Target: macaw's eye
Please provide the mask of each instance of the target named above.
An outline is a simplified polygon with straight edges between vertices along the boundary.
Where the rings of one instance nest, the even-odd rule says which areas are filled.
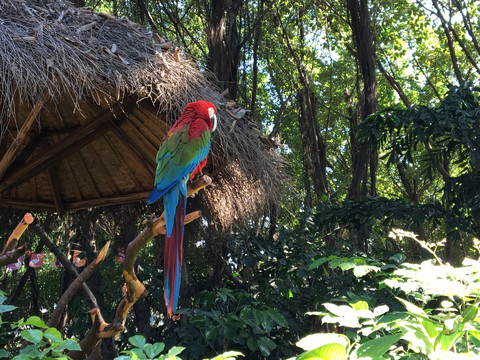
[[[211,108],[208,108],[208,113],[210,118],[214,117],[212,116],[215,115],[215,111],[213,107],[209,107]]]

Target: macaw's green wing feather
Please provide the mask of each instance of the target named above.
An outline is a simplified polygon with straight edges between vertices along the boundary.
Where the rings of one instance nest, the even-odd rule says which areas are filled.
[[[154,185],[156,190],[149,200],[149,203],[154,202],[183,178],[188,176],[207,155],[210,147],[210,131],[205,131],[198,138],[188,139],[189,125],[178,128],[168,134],[164,142],[157,153],[157,166]]]

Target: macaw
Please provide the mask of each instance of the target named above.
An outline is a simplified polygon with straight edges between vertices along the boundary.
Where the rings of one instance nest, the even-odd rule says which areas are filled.
[[[200,172],[207,162],[207,157],[210,147],[211,132],[215,131],[217,125],[216,108],[212,103],[202,100],[195,102],[189,103],[184,109],[180,117],[167,133],[163,142],[158,151],[156,158],[157,165],[153,189],[149,196],[148,203],[153,203],[163,196],[163,200],[166,224],[166,232],[164,256],[164,296],[169,318],[176,310],[179,295],[183,252],[183,240],[184,220],[186,212],[187,190],[187,181]]]

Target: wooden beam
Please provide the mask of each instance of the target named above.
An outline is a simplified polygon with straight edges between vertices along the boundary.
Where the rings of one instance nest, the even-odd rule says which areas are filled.
[[[142,192],[109,197],[103,197],[95,199],[85,200],[76,202],[66,203],[64,205],[65,209],[69,211],[87,209],[87,208],[109,206],[135,202],[146,201],[150,195],[150,191]]]
[[[0,192],[25,181],[43,171],[67,157],[95,139],[101,136],[116,126],[113,119],[116,118],[122,121],[127,117],[125,113],[134,103],[134,99],[131,97],[121,104],[116,104],[110,109],[106,110],[87,124],[83,126],[72,136],[66,138],[54,145],[48,150],[31,161],[25,164],[6,176],[0,183]]]
[[[41,99],[35,104],[18,132],[16,137],[10,146],[5,154],[0,161],[0,179],[1,179],[13,161],[31,128],[38,114],[50,97],[49,91],[45,91]]]
[[[25,200],[10,199],[6,199],[2,197],[0,200],[1,207],[4,208],[25,209],[29,209],[32,211],[44,211],[53,212],[56,210],[54,205],[52,203],[42,202],[37,202]]]
[[[150,190],[149,191],[141,192],[116,196],[85,200],[75,202],[63,203],[63,207],[64,211],[69,211],[80,210],[95,207],[118,205],[143,201],[147,200],[150,194]],[[44,211],[53,212],[58,211],[53,203],[41,202],[35,202],[26,200],[6,199],[1,197],[0,202],[2,208],[30,209],[33,211]]]

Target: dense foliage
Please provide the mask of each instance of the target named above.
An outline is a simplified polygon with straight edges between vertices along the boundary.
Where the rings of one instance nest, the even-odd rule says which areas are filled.
[[[477,1],[411,0],[369,2],[365,0],[328,1],[156,0],[123,1],[79,0],[75,3],[137,21],[175,42],[204,68],[215,75],[217,85],[248,111],[247,115],[278,147],[286,162],[288,187],[278,204],[267,204],[264,211],[220,236],[209,231],[208,221],[186,227],[185,246],[186,259],[178,315],[167,320],[163,303],[162,239],[155,240],[140,252],[135,269],[150,294],[133,308],[126,323],[127,331],[115,342],[120,358],[228,358],[243,353],[247,359],[313,359],[461,359],[480,354],[478,311],[478,265],[476,261],[480,228],[480,131],[479,62],[480,6]],[[89,305],[81,295],[72,299],[59,334],[54,328],[42,331],[59,298],[72,279],[48,257],[42,268],[26,273],[25,268],[4,274],[0,289],[6,294],[0,298],[0,357],[53,358],[66,349],[72,350],[90,329]],[[122,296],[121,264],[116,261],[117,249],[123,248],[144,228],[142,223],[155,209],[140,204],[112,208],[92,209],[61,217],[35,213],[36,220],[65,253],[81,248],[88,262],[108,240],[113,240],[113,250],[97,274],[88,282],[106,320],[111,319]],[[2,245],[23,212],[0,212],[0,241]],[[42,242],[29,230],[21,240],[32,243],[32,252],[44,252]],[[391,229],[400,228],[419,234],[396,232],[389,236]],[[24,340],[34,345],[18,351]]]

